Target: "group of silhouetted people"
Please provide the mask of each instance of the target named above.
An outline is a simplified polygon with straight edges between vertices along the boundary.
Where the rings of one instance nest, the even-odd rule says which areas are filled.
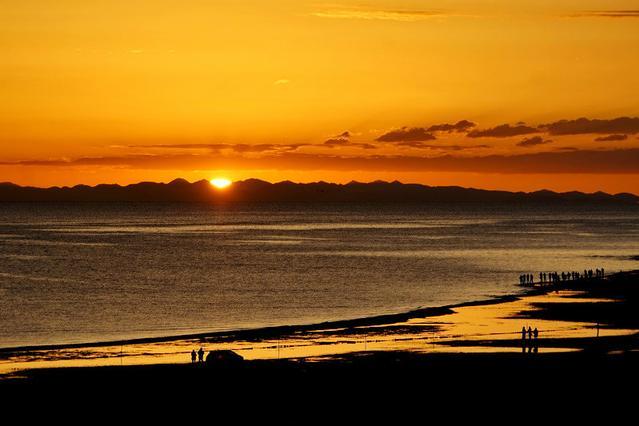
[[[191,361],[192,363],[196,363],[196,361],[200,362],[204,362],[204,356],[205,352],[202,347],[196,352],[194,348],[191,353]]]
[[[542,285],[549,284],[557,284],[568,281],[575,281],[585,279],[602,279],[605,275],[604,268],[598,268],[593,271],[592,269],[583,271],[583,273],[575,271],[563,272],[539,272],[539,281],[535,282],[533,274],[521,274],[519,278],[521,286],[529,284],[532,285],[538,284]]]
[[[526,348],[529,353],[531,352],[538,353],[538,343],[539,331],[535,326],[534,330],[529,326],[527,330],[525,326],[523,326],[521,332],[522,348],[522,352],[526,352]]]
[[[533,274],[523,274],[519,276],[520,283],[521,285],[530,284],[534,284],[534,279]]]

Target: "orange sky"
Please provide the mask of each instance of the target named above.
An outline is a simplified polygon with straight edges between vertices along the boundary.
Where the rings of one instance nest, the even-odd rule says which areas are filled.
[[[0,105],[0,180],[39,186],[170,180],[179,176],[191,180],[221,176],[236,179],[255,177],[273,181],[368,181],[377,179],[515,190],[551,189],[639,193],[639,54],[639,11],[635,0],[441,0],[371,1],[241,0],[231,2],[191,0],[24,0],[4,4],[0,11],[0,84],[3,96]]]

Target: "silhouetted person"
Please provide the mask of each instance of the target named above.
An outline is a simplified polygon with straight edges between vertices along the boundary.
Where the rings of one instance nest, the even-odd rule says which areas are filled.
[[[202,347],[201,347],[198,352],[198,356],[199,362],[203,362],[204,360],[204,355],[205,353]]]
[[[528,330],[528,336],[529,340],[533,340],[532,339],[533,332],[531,327],[529,325]]]
[[[197,355],[195,350],[193,349],[191,353],[191,357],[192,363],[195,363],[196,361]]]
[[[526,330],[525,325],[523,328],[522,326],[521,335],[522,341],[525,341],[526,337]]]
[[[537,328],[535,328],[533,332],[534,338],[536,341],[538,338],[539,333]]]

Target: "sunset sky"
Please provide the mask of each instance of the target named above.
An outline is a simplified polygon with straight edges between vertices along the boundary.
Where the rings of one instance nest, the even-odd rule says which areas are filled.
[[[326,2],[302,0],[24,0],[3,2],[0,12],[0,180],[37,186],[86,184],[214,178],[345,182],[383,180],[515,190],[550,189],[639,193],[639,3],[635,0],[367,0]]]

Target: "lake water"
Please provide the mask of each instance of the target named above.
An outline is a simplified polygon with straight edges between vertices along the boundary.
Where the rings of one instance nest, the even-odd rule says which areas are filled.
[[[0,204],[0,347],[89,342],[326,321],[405,311],[419,307],[442,305],[519,292],[519,273],[604,267],[607,272],[638,268],[639,242],[639,207],[574,207],[450,205],[292,205],[216,206],[173,204]]]

